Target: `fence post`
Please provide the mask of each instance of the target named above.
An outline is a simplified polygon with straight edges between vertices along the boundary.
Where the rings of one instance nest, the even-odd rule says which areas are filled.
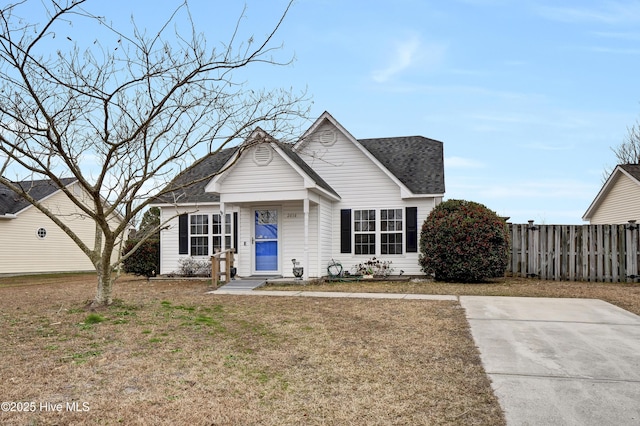
[[[630,220],[626,226],[625,224],[626,232],[626,268],[627,272],[626,277],[626,282],[633,282],[638,276],[638,264],[639,226],[637,225],[635,220]]]

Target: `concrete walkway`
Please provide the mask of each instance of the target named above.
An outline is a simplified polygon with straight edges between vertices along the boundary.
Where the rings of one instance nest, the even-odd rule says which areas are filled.
[[[328,297],[427,300],[459,300],[466,313],[474,340],[480,351],[482,362],[505,414],[508,425],[520,426],[561,425],[592,426],[611,425],[640,425],[640,317],[601,300],[503,297],[427,295],[379,293],[307,292],[299,291],[255,291],[226,285],[210,293],[261,296],[300,297]]]
[[[640,317],[601,300],[462,296],[460,300],[469,321],[473,337],[480,351],[483,364],[510,425],[640,425]]]
[[[255,289],[265,284],[267,280],[265,279],[235,279],[226,284],[222,286],[217,290],[209,293],[223,294],[227,294],[230,292],[235,293],[239,291],[242,292],[250,292]]]

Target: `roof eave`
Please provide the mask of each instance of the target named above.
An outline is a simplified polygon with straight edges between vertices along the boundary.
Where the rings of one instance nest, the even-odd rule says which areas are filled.
[[[625,171],[618,165],[615,168],[610,175],[582,217],[582,221],[590,221],[595,211],[609,192],[612,185],[619,171],[628,176],[630,175]]]
[[[429,198],[443,198],[445,194],[443,193],[430,193],[426,194],[420,193],[409,193],[407,194],[403,194],[402,198],[405,199]]]

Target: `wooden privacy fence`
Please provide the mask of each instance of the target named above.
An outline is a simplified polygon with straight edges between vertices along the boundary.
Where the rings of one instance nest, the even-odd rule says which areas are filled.
[[[640,260],[640,231],[634,221],[621,225],[534,225],[531,220],[528,224],[509,224],[511,237],[511,252],[507,272],[515,276],[522,276],[553,280],[620,282],[632,282],[640,279],[638,267]]]

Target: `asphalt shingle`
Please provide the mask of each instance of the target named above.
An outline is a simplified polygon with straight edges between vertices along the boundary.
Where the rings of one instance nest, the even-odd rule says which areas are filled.
[[[31,205],[29,202],[13,191],[6,186],[0,183],[0,215],[16,214]],[[51,195],[61,188],[57,186],[50,180],[30,180],[26,181],[16,182],[24,191],[28,192],[31,197],[37,200],[41,200]],[[61,181],[64,186],[67,186],[75,181],[75,178],[62,178]]]

